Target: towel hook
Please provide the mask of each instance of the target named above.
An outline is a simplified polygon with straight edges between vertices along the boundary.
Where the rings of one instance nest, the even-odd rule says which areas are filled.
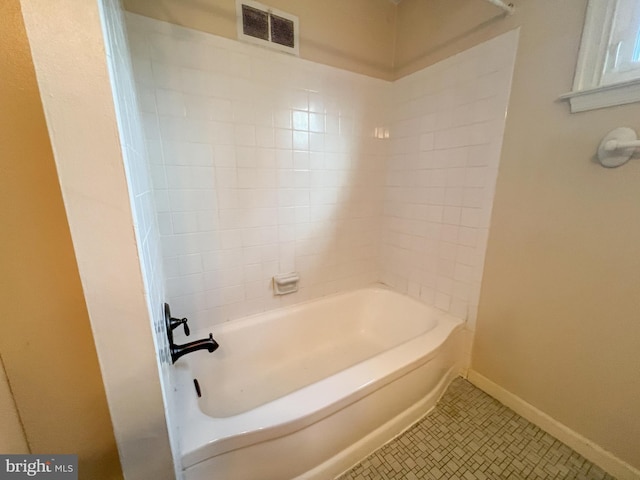
[[[632,129],[627,127],[619,127],[609,132],[602,140],[599,145],[597,154],[598,159],[602,166],[610,168],[618,167],[626,163],[632,156],[636,148],[640,148],[640,141],[637,136],[636,132]]]

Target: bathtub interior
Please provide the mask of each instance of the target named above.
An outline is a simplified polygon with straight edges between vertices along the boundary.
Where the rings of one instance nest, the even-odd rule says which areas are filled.
[[[199,409],[210,417],[223,418],[243,413],[321,380],[416,337],[434,328],[438,321],[428,313],[423,304],[381,287],[373,287],[339,295],[216,326],[212,331],[220,347],[208,362],[192,362],[189,366],[194,378],[198,379],[202,396],[198,399]]]
[[[236,334],[239,342],[256,323],[261,334],[277,336],[279,330],[289,333],[289,320],[315,325],[329,312],[346,312],[345,316],[327,315],[326,322],[332,325],[357,324],[346,329],[363,334],[369,329],[377,330],[379,347],[390,347],[352,365],[333,365],[338,371],[310,384],[304,379],[305,386],[249,409],[226,407],[215,412],[236,412],[231,415],[212,415],[194,393],[193,382],[194,373],[199,372],[205,392],[203,398],[218,404],[220,385],[216,370],[211,368],[215,355],[193,355],[176,363],[176,396],[180,405],[181,459],[186,480],[209,480],[213,472],[221,478],[275,480],[294,478],[298,480],[324,480],[334,477],[419,419],[433,406],[448,384],[462,368],[463,322],[443,312],[391,291],[387,292],[375,288],[335,296],[244,320],[235,320],[213,330],[231,342]],[[243,377],[243,372],[236,368],[230,351],[223,357],[229,364],[229,376]],[[252,346],[257,348],[264,344],[253,339]],[[299,358],[293,357],[291,364],[300,364]],[[255,365],[257,379],[262,365]],[[296,317],[299,308],[305,319]],[[273,330],[261,323],[267,322]]]

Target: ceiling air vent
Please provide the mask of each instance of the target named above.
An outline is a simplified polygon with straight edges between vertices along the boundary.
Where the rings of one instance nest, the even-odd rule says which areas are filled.
[[[298,41],[298,17],[249,0],[236,0],[237,16],[238,39],[293,54],[299,56]]]

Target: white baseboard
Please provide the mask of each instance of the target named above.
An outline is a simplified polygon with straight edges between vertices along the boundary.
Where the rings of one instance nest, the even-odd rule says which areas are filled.
[[[593,463],[620,480],[640,480],[640,471],[576,432],[551,417],[472,369],[469,369],[467,378],[470,382],[545,431],[564,443]]]

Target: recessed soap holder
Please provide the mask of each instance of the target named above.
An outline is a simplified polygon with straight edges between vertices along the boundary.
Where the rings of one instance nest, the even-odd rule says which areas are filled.
[[[300,278],[299,274],[296,272],[292,272],[290,273],[274,275],[273,280],[273,287],[275,295],[283,295],[293,293],[298,291],[298,285]]]

